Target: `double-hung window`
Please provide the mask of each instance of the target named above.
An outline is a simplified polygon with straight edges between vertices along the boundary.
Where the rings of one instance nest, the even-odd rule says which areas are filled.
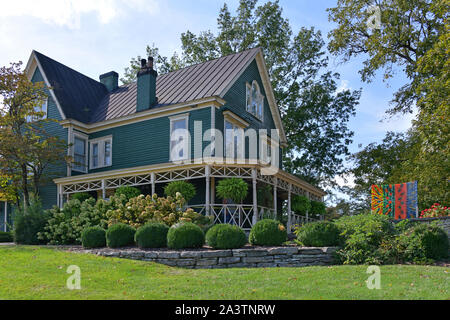
[[[228,159],[244,159],[244,132],[243,128],[236,124],[230,121],[225,120],[224,124],[225,132],[225,157]]]
[[[260,88],[256,80],[251,84],[247,83],[246,86],[246,110],[261,121],[263,121],[264,101],[264,97],[261,93]]]
[[[86,136],[77,133],[73,135],[73,148],[72,146],[73,154],[73,165],[72,170],[77,171],[85,173],[87,172],[87,150],[88,140]]]
[[[27,116],[26,119],[27,122],[33,122],[48,118],[47,117],[48,109],[48,98],[46,98],[43,103],[43,104],[39,106],[35,106],[34,109],[35,112],[42,112],[42,116]]]
[[[109,137],[104,137],[92,140],[90,140],[90,169],[95,169],[110,166],[112,165],[112,136],[107,136]]]
[[[187,160],[189,157],[189,143],[188,118],[188,114],[184,114],[170,117],[170,161],[176,161]]]

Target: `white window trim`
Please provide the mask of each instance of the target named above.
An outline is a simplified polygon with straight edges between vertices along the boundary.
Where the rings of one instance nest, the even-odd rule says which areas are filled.
[[[232,138],[233,154],[235,149],[234,143],[235,131],[235,127],[241,130],[244,131],[245,127],[240,124],[241,123],[235,121],[231,121],[231,119],[227,117],[224,117],[223,135],[224,149],[224,154],[223,152],[225,159],[227,156],[227,146],[226,135],[227,137],[226,130],[226,122],[228,122],[233,126],[232,133]],[[243,151],[242,158],[238,158],[238,154],[234,154],[233,160],[234,159],[238,159],[240,160],[245,159],[245,135],[243,131],[243,140],[242,142],[241,140],[243,150],[237,150],[239,154],[239,151]]]
[[[191,146],[189,136],[188,134],[187,148],[186,157],[178,159],[172,159],[171,145],[172,141],[171,138],[172,134],[173,124],[174,121],[185,120],[186,129],[189,134],[189,113],[183,113],[185,114],[181,114],[169,117],[170,122],[169,141],[169,157],[170,161],[184,161],[190,159],[191,151]]]
[[[246,111],[251,114],[257,119],[262,122],[264,121],[264,103],[265,97],[261,92],[261,88],[257,81],[253,80],[251,84],[247,82],[246,85]],[[258,116],[258,114],[253,114],[250,110],[250,107],[252,103],[252,89],[253,85],[256,85],[258,93],[258,95],[261,100],[261,117]],[[248,95],[250,95],[250,104],[248,104]],[[256,112],[257,113],[257,109]]]
[[[80,170],[76,168],[72,164],[72,170],[78,172],[87,173],[88,171],[88,149],[89,139],[87,135],[77,132],[74,131],[72,134],[72,142],[71,155],[74,161],[75,159],[75,151],[74,153],[75,147],[74,148],[75,142],[75,138],[77,138],[81,139],[85,141],[85,162],[84,164],[85,170]]]
[[[112,165],[112,154],[113,146],[112,135],[108,135],[110,136],[99,137],[99,138],[89,140],[89,170],[96,169],[113,166]],[[105,165],[104,162],[105,155],[104,152],[104,148],[105,142],[109,142],[111,147],[110,148],[110,154],[111,160],[109,165]],[[93,164],[93,146],[96,142],[98,145],[98,166],[94,167]]]

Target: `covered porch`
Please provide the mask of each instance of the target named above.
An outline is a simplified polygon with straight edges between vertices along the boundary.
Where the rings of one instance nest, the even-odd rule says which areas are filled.
[[[247,231],[259,220],[266,218],[281,218],[284,212],[287,216],[287,230],[292,233],[294,225],[317,220],[308,216],[297,215],[291,209],[291,200],[294,195],[303,195],[314,201],[322,201],[325,192],[282,170],[272,175],[264,175],[262,168],[259,164],[218,164],[195,163],[180,165],[170,164],[106,172],[61,178],[53,180],[57,185],[57,205],[62,206],[64,202],[68,200],[71,194],[82,192],[96,192],[99,198],[106,199],[117,188],[121,186],[133,186],[141,188],[148,194],[156,193],[160,195],[163,185],[173,181],[184,180],[195,183],[198,195],[187,206],[207,216],[212,216],[215,223],[228,223],[237,225]],[[233,204],[221,203],[215,193],[216,183],[221,179],[232,177],[241,178],[249,184],[249,194],[242,204]],[[271,203],[262,205],[258,201],[258,188],[269,185],[273,194]]]

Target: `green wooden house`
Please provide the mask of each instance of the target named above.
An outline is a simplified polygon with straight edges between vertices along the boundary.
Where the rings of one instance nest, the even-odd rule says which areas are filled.
[[[117,73],[113,71],[100,75],[98,82],[34,50],[26,66],[26,72],[31,81],[43,81],[48,87],[48,99],[45,106],[47,117],[59,120],[46,129],[68,141],[68,153],[73,159],[72,165],[61,164],[52,183],[42,188],[41,197],[44,207],[61,206],[75,193],[86,192],[97,198],[108,198],[119,186],[136,186],[145,194],[163,194],[163,185],[176,180],[188,180],[195,185],[198,194],[190,201],[189,206],[204,214],[213,216],[216,222],[232,222],[248,230],[259,218],[274,215],[281,210],[283,201],[288,201],[289,227],[300,218],[290,211],[290,199],[294,194],[305,195],[314,200],[321,201],[325,192],[282,170],[281,161],[286,139],[261,49],[255,48],[164,74],[158,75],[153,66],[153,58],[143,59],[135,83],[119,86]],[[215,195],[215,187],[219,180],[231,177],[240,177],[249,183],[249,196],[240,204],[226,204]],[[257,189],[269,184],[273,193],[270,205],[261,205]]]

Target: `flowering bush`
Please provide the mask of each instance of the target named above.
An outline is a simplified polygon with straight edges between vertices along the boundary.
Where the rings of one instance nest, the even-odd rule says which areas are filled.
[[[160,222],[165,224],[171,226],[179,222],[192,222],[199,225],[208,224],[209,220],[209,219],[189,208],[184,211],[185,200],[178,192],[175,197],[168,196],[167,198],[159,197],[155,194],[145,196],[140,194],[138,197],[132,198],[125,204],[120,204],[116,209],[108,211],[108,224],[111,225],[118,223],[125,223],[135,228],[139,228],[148,222]]]
[[[435,203],[430,207],[432,208],[426,209],[421,211],[420,218],[424,218],[441,217],[450,216],[450,207],[446,207],[439,204],[439,203]]]

